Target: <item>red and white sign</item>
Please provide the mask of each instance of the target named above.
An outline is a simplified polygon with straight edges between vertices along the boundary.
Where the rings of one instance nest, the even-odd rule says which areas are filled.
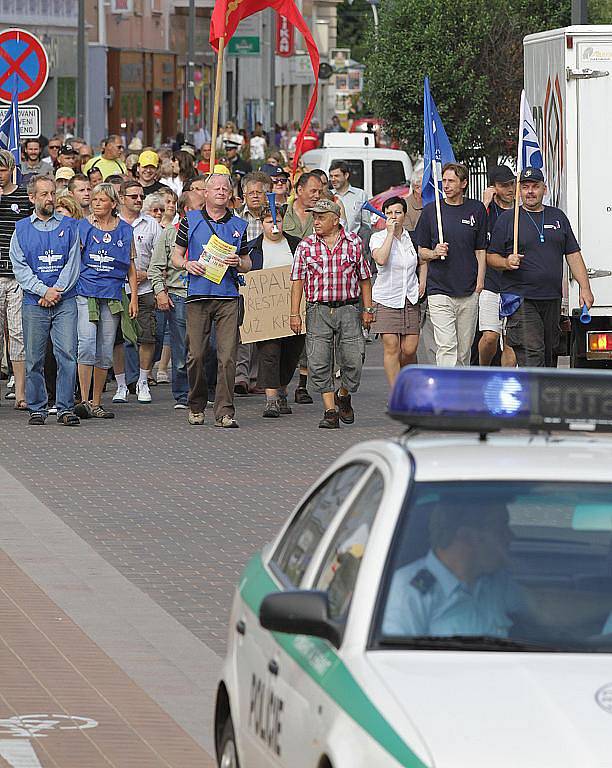
[[[18,98],[20,104],[28,102],[35,98],[44,88],[48,79],[49,67],[47,54],[42,44],[38,38],[26,30],[15,28],[5,29],[0,34],[0,101],[10,103],[14,80],[16,76],[18,83]]]
[[[161,119],[162,115],[162,105],[161,100],[157,99],[153,101],[153,115],[155,119]]]
[[[290,57],[294,55],[295,51],[295,30],[294,25],[290,23],[286,17],[277,13],[276,36],[276,55],[283,57]]]

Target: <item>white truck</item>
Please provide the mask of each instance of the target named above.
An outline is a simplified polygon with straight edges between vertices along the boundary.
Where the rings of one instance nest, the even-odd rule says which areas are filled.
[[[564,284],[563,313],[572,325],[567,329],[567,349],[572,367],[612,367],[612,171],[612,26],[601,26],[573,26],[529,35],[524,40],[524,73],[526,96],[532,108],[543,154],[552,204],[566,211],[577,236],[590,277],[595,300],[590,324],[581,323],[577,283],[566,269]]]
[[[365,190],[368,200],[392,187],[401,185],[409,182],[412,174],[412,162],[405,151],[376,147],[374,135],[369,133],[324,133],[323,147],[305,152],[302,158],[304,165],[310,169],[319,168],[329,174],[329,167],[334,160],[344,160],[351,170],[351,184]]]

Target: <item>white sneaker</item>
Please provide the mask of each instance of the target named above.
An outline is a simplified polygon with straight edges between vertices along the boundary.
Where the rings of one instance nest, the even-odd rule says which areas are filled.
[[[136,390],[138,402],[143,403],[150,403],[152,400],[151,394],[149,388],[148,382],[144,381],[139,381],[136,385]]]
[[[15,380],[14,375],[11,375],[10,379],[8,381],[7,385],[7,389],[14,389],[15,385]]]
[[[169,376],[167,372],[165,371],[160,371],[158,370],[156,377],[156,381],[158,385],[161,384],[168,384],[170,380],[169,381]]]
[[[49,415],[57,415],[58,411],[57,407],[54,405],[50,407],[48,411]]]
[[[174,409],[177,410],[186,410],[188,406],[184,403],[180,402],[176,402],[174,406]]]
[[[119,386],[113,398],[112,397],[112,402],[117,403],[128,403],[129,391],[127,386]]]

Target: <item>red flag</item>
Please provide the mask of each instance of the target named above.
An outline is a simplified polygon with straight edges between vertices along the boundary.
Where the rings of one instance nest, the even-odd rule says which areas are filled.
[[[320,62],[319,52],[311,32],[303,17],[296,6],[294,0],[216,0],[211,19],[210,34],[209,40],[212,47],[218,52],[220,39],[224,38],[225,44],[232,37],[240,21],[266,8],[274,8],[277,13],[285,17],[289,24],[293,24],[303,36],[310,58],[315,80],[313,92],[300,131],[296,140],[296,149],[293,167],[294,173],[301,155],[304,137],[310,125],[316,107],[318,90],[318,74]]]

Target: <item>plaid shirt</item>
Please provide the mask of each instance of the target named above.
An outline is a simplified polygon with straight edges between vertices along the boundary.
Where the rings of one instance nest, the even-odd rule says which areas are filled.
[[[362,241],[358,235],[346,231],[341,227],[337,241],[331,250],[321,238],[314,234],[302,240],[295,253],[291,274],[291,281],[303,280],[306,302],[330,302],[345,301],[359,298],[359,281],[371,278],[371,271],[364,257]]]
[[[263,231],[263,226],[260,220],[260,218],[252,215],[246,206],[237,214],[247,222],[247,232],[246,230],[247,240],[249,243],[257,238]]]

